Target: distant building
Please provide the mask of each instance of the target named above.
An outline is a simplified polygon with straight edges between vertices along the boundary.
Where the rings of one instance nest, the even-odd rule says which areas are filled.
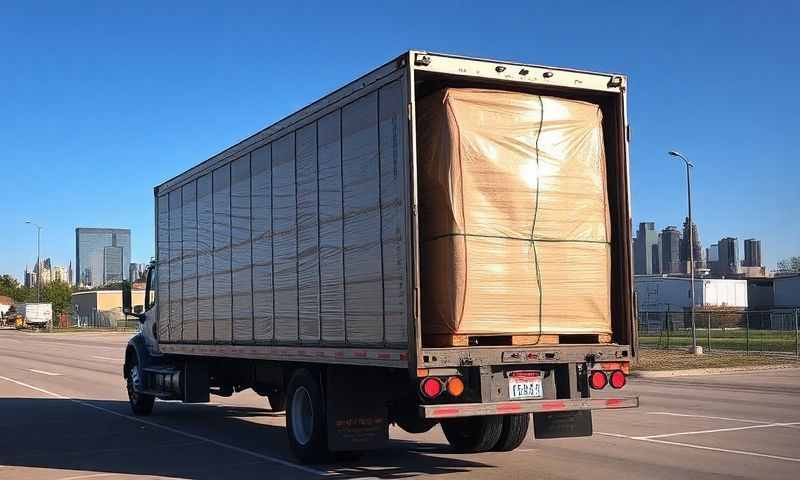
[[[87,228],[76,228],[76,285],[86,287],[98,287],[113,282],[125,280],[129,278],[128,266],[130,262],[131,236],[130,229]]]
[[[130,263],[129,268],[129,281],[134,282],[143,281],[145,278],[146,268],[146,264],[142,263]]]
[[[689,273],[690,252],[689,243],[690,239],[689,220],[686,216],[683,226],[683,234],[680,243],[680,256],[681,268],[684,273]],[[692,246],[691,253],[693,256],[695,264],[695,269],[704,268],[705,266],[702,261],[702,250],[700,242],[699,232],[696,224],[692,221],[691,236]]]
[[[116,327],[117,323],[125,318],[122,308],[122,290],[93,290],[72,293],[71,302],[74,315],[78,324],[105,327]],[[132,290],[132,307],[144,304],[144,290]]]
[[[15,303],[14,300],[9,297],[0,295],[0,318],[4,317],[11,307]]]
[[[37,275],[35,271],[31,271],[26,267],[24,274],[24,287],[31,288],[37,286]]]
[[[747,280],[748,288],[748,307],[757,309],[759,308],[764,309],[773,308],[775,304],[774,301],[774,282],[772,278],[755,278]]]
[[[706,250],[706,258],[705,260],[707,268],[713,273],[717,273],[718,269],[719,251],[718,244],[711,244]]]
[[[654,222],[643,222],[639,224],[636,238],[634,240],[634,272],[637,274],[658,274],[661,270],[660,261],[659,236],[656,230]]]
[[[51,270],[51,281],[57,281],[66,283],[70,284],[70,280],[66,268],[62,266],[54,266]]]
[[[739,272],[743,278],[761,278],[770,276],[765,266],[741,266],[739,268]]]
[[[738,239],[734,237],[727,237],[720,240],[718,243],[719,258],[717,264],[717,272],[714,272],[722,275],[739,273],[739,258]]]
[[[774,303],[776,307],[800,307],[800,274],[793,274],[789,275],[777,276],[773,279],[774,291]]]
[[[49,283],[52,279],[52,263],[50,258],[48,258],[39,261],[34,267],[34,273],[36,274],[36,278],[40,281],[42,285]]]
[[[744,240],[744,260],[742,264],[745,267],[758,267],[762,266],[761,245],[760,240],[751,238]]]
[[[662,230],[660,237],[661,239],[661,274],[681,273],[680,256],[680,248],[681,232],[674,226],[669,226]]]

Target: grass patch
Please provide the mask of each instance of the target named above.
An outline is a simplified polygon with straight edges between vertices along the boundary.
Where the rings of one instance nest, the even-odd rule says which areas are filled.
[[[800,367],[800,363],[793,357],[769,355],[761,355],[724,352],[714,352],[701,355],[693,355],[681,350],[670,350],[643,348],[639,350],[638,365],[633,366],[633,370],[646,370],[650,371],[659,370],[678,370],[712,368],[739,367],[774,365],[790,365]]]
[[[774,330],[759,330],[751,329],[748,333],[747,329],[703,329],[697,328],[697,342],[707,350],[734,350],[754,352],[778,352],[795,353],[797,346],[796,333],[792,330],[788,331]],[[641,346],[666,348],[687,347],[691,344],[691,333],[685,330],[665,332],[640,334],[639,340]]]

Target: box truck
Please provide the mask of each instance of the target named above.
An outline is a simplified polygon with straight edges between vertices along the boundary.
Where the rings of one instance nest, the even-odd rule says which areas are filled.
[[[47,326],[53,319],[52,303],[21,303],[16,305],[17,312],[23,316],[26,325],[42,328]]]
[[[535,438],[587,436],[592,434],[592,410],[637,407],[638,398],[613,394],[624,387],[634,353],[626,76],[410,51],[154,188],[156,257],[148,269],[144,309],[135,310],[142,326],[127,346],[123,371],[133,413],[150,414],[155,398],[199,402],[249,389],[265,397],[274,411],[285,410],[288,439],[293,454],[302,462],[316,462],[384,445],[391,423],[416,434],[440,425],[449,443],[458,451],[511,451],[522,443],[532,422]]]

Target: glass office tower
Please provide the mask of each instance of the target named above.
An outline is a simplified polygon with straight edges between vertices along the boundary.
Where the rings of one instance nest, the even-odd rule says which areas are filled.
[[[128,266],[130,262],[131,242],[131,234],[129,229],[89,228],[76,228],[76,285],[91,288],[98,287],[111,283],[129,279]]]

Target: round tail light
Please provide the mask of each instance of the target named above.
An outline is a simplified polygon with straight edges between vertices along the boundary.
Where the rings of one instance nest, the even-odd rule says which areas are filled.
[[[589,380],[590,385],[592,388],[597,390],[602,389],[607,385],[608,379],[604,371],[595,370],[590,373]]]
[[[451,396],[456,397],[460,396],[464,390],[464,384],[461,378],[455,376],[448,379],[446,386],[447,391]]]
[[[611,373],[609,380],[610,385],[615,389],[619,389],[623,387],[626,383],[626,378],[624,374],[621,370],[616,370]]]
[[[443,384],[438,378],[434,377],[428,377],[422,381],[421,386],[421,391],[424,396],[428,398],[434,398],[438,396],[442,393],[443,389]]]

